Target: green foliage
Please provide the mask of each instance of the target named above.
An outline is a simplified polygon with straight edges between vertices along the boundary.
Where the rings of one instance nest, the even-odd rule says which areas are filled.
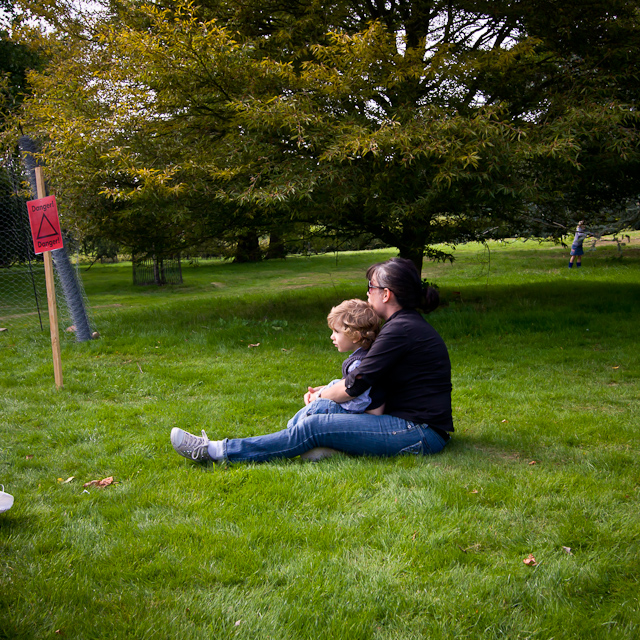
[[[213,238],[227,238],[249,229],[258,235],[298,222],[322,225],[349,235],[370,234],[421,264],[425,246],[507,235],[557,235],[582,217],[594,223],[613,216],[619,227],[637,193],[638,169],[637,82],[640,39],[635,1],[591,2],[587,12],[577,0],[554,12],[541,1],[480,3],[415,0],[381,5],[348,0],[328,5],[309,0],[299,3],[206,3],[200,6],[180,0],[166,4],[105,3],[102,12],[80,16],[61,7],[39,9],[57,29],[42,41],[53,63],[42,73],[31,76],[36,93],[24,110],[24,126],[46,142],[45,153],[54,182],[70,206],[69,218],[80,234],[104,235],[141,251],[170,254]]]
[[[5,129],[7,118],[17,110],[28,90],[27,79],[27,70],[42,66],[42,61],[37,52],[30,47],[13,41],[10,33],[12,21],[15,17],[13,4],[7,0],[0,3],[0,133]]]

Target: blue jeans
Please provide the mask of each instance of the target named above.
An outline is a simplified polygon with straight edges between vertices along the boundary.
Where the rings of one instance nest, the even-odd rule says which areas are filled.
[[[388,457],[403,454],[427,455],[440,452],[448,441],[427,425],[417,424],[389,415],[328,413],[310,415],[300,419],[294,426],[275,433],[246,438],[224,440],[225,457],[229,462],[244,461],[261,462],[281,458],[293,458],[315,447],[327,447],[352,455],[384,456]]]
[[[290,429],[296,426],[303,419],[308,416],[318,414],[340,413],[353,415],[353,412],[344,409],[342,405],[333,401],[323,398],[319,398],[302,408],[291,418],[287,424],[287,429]]]

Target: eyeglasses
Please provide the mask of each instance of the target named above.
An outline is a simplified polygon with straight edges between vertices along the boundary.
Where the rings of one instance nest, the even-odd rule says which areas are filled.
[[[382,290],[388,288],[386,287],[372,285],[371,281],[368,282],[368,287],[367,291],[369,291],[373,289],[380,289]]]

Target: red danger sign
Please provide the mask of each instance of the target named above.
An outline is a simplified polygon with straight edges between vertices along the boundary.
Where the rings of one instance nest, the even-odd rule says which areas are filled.
[[[34,244],[34,250],[36,254],[40,254],[49,251],[62,248],[63,244],[56,202],[54,196],[47,197],[27,202],[28,211],[32,236]]]

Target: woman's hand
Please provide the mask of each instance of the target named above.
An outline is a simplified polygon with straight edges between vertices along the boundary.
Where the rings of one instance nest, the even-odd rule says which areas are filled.
[[[326,385],[323,385],[318,387],[308,387],[308,390],[304,397],[305,406],[317,399],[319,395],[321,390],[324,389]]]

